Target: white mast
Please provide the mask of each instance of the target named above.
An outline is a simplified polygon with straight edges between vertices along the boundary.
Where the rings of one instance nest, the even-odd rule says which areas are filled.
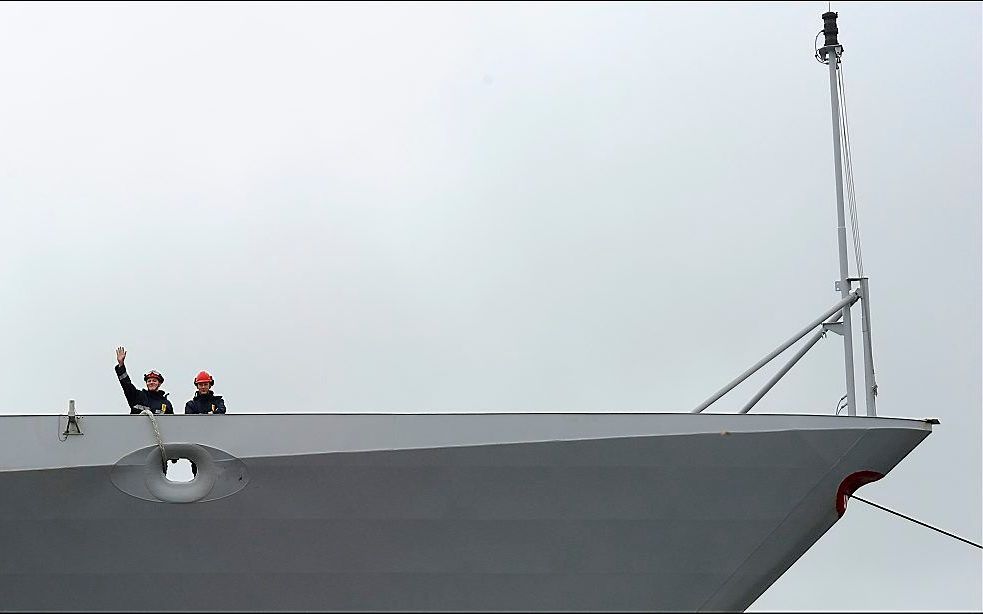
[[[834,161],[837,209],[837,235],[840,279],[837,285],[843,299],[847,298],[851,289],[848,267],[843,188],[842,153],[840,135],[840,115],[837,72],[843,50],[837,39],[838,29],[836,23],[837,13],[830,11],[822,15],[824,23],[825,46],[819,49],[819,53],[829,66],[830,90],[832,114]],[[842,308],[842,329],[844,346],[847,404],[848,415],[856,415],[856,402],[851,311],[849,303]]]
[[[795,336],[784,343],[694,409],[691,413],[700,413],[815,328],[822,327],[796,354],[739,412],[746,413],[788,372],[804,354],[820,340],[826,331],[833,331],[844,336],[844,348],[847,414],[857,416],[855,373],[853,347],[851,305],[858,300],[862,300],[862,331],[866,386],[867,416],[876,416],[874,400],[877,388],[874,377],[870,338],[869,285],[861,270],[858,277],[849,277],[844,200],[843,146],[849,147],[848,135],[841,140],[841,127],[845,133],[845,101],[844,106],[844,121],[841,122],[839,77],[838,70],[843,49],[837,39],[838,30],[836,23],[837,13],[831,11],[823,14],[824,28],[820,33],[825,35],[825,46],[817,50],[817,59],[829,66],[830,88],[832,115],[837,214],[837,233],[840,277],[835,286],[841,295],[839,302]],[[859,253],[859,238],[855,231],[858,266],[862,271]],[[851,289],[852,282],[859,282],[859,289]],[[847,150],[847,163],[850,167],[850,156]],[[851,199],[852,203],[852,173],[851,169]],[[835,319],[827,321],[834,314]]]

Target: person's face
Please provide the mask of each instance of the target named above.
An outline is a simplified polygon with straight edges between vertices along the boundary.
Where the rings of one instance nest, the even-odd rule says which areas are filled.
[[[155,377],[150,377],[146,379],[147,389],[151,391],[156,391],[160,385],[160,381]]]
[[[204,394],[208,392],[211,387],[211,382],[200,382],[196,383],[196,387],[199,393]]]

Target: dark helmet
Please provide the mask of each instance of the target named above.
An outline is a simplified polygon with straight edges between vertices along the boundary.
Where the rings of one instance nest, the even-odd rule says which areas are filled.
[[[157,379],[161,384],[164,382],[164,378],[157,370],[152,370],[144,375],[144,381],[146,382],[149,378],[153,377]]]

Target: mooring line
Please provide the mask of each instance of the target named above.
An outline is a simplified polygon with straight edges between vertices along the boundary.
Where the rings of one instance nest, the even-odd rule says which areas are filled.
[[[867,500],[855,495],[849,495],[850,497],[882,510],[886,511],[921,525],[939,532],[956,539],[981,549],[983,549],[983,545],[971,541],[946,531],[923,522],[900,513]]]

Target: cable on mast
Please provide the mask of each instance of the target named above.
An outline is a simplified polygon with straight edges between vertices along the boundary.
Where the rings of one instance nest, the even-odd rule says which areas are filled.
[[[853,175],[853,170],[848,117],[846,102],[845,85],[842,64],[838,64],[837,77],[839,85],[839,98],[842,111],[841,118],[842,149],[844,162],[844,179],[851,222],[851,230],[854,246],[855,261],[859,277],[864,277],[862,251],[862,244],[860,234],[860,226]]]

